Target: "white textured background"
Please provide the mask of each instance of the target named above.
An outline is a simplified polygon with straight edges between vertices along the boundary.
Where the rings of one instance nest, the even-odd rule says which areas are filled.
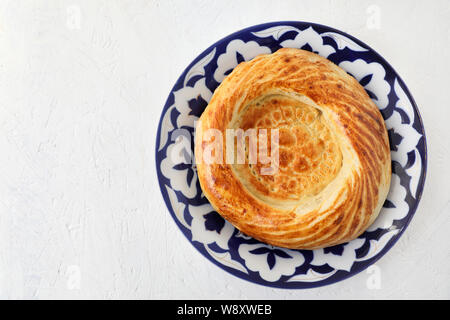
[[[0,298],[44,299],[49,298],[219,298],[273,298],[277,299],[348,298],[450,298],[450,107],[449,103],[450,1],[151,1],[0,1]],[[367,284],[370,275],[366,272],[334,285],[311,290],[287,290],[267,288],[244,281],[226,273],[201,256],[186,240],[170,217],[160,194],[155,171],[154,154],[155,134],[161,111],[171,87],[189,62],[216,40],[247,26],[276,20],[300,20],[321,23],[348,32],[374,48],[390,62],[405,81],[419,106],[425,125],[428,142],[428,171],[424,194],[417,213],[403,237],[377,264],[381,277],[381,288],[372,290]]]

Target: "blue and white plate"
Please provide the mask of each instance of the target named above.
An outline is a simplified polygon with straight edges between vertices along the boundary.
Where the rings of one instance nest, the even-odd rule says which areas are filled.
[[[161,115],[156,142],[156,167],[161,191],[170,213],[180,229],[195,248],[216,265],[238,277],[262,285],[285,288],[307,288],[327,285],[347,278],[360,272],[383,256],[394,244],[405,230],[415,212],[422,193],[426,171],[426,143],[423,125],[416,105],[405,84],[394,70],[379,54],[357,39],[340,31],[326,26],[304,22],[272,22],[251,27],[237,32],[215,43],[196,58],[181,75],[170,93]],[[195,166],[191,163],[193,152],[193,133],[194,123],[202,113],[216,88],[231,70],[242,61],[248,61],[260,54],[274,52],[283,47],[300,48],[314,52],[334,62],[358,80],[379,108],[385,120],[391,145],[392,167],[392,180],[389,195],[377,220],[358,238],[348,243],[317,250],[291,250],[267,245],[241,233],[214,211],[200,189]]]

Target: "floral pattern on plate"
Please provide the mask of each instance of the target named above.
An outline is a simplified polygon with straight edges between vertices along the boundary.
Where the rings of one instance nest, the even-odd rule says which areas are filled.
[[[416,210],[423,188],[426,170],[426,144],[423,126],[418,110],[404,83],[389,64],[379,55],[360,41],[340,31],[321,25],[302,22],[275,22],[256,26],[239,31],[217,42],[195,59],[183,73],[170,93],[161,117],[156,142],[156,162],[158,178],[163,197],[172,216],[189,241],[208,259],[223,269],[241,278],[263,285],[286,288],[306,288],[327,285],[347,278],[365,269],[387,252],[403,233]],[[283,47],[294,47],[314,52],[334,62],[358,80],[381,111],[387,127],[391,146],[392,166],[392,179],[390,192],[379,216],[366,232],[353,241],[328,248],[313,250],[294,250],[269,246],[241,233],[215,211],[204,196],[199,184],[193,159],[193,142],[195,123],[205,108],[215,89],[238,63],[250,60],[259,54],[271,53]]]

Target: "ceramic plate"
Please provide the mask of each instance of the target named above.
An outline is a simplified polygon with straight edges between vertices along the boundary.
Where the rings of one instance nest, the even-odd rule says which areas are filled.
[[[385,254],[401,236],[415,213],[423,188],[426,170],[426,143],[423,125],[416,105],[405,84],[394,70],[379,54],[357,39],[338,30],[326,26],[304,22],[274,22],[254,26],[237,32],[217,42],[200,54],[183,72],[170,93],[161,115],[156,142],[156,163],[159,182],[162,194],[169,211],[179,228],[195,248],[209,260],[224,270],[240,278],[266,286],[286,288],[307,288],[321,286],[343,280],[364,270]],[[214,211],[200,189],[195,166],[192,162],[194,123],[202,113],[216,88],[231,70],[242,61],[248,61],[260,54],[272,53],[283,47],[299,48],[314,52],[330,60],[345,70],[358,80],[381,111],[386,123],[390,139],[392,162],[392,180],[389,195],[378,218],[359,238],[344,244],[317,250],[293,250],[270,246],[241,233]]]

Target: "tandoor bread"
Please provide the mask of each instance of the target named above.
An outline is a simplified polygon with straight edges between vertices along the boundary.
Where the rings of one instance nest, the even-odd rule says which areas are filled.
[[[217,212],[242,232],[259,240],[275,246],[299,249],[315,249],[334,245],[352,240],[365,231],[378,215],[389,190],[391,173],[390,149],[386,128],[379,110],[360,84],[343,70],[328,60],[316,54],[298,49],[283,48],[272,54],[259,56],[248,62],[241,63],[228,75],[217,89],[197,125],[195,143],[195,152],[199,181],[204,194]],[[257,163],[254,156],[255,148],[258,152]],[[270,155],[277,161],[268,161]]]

